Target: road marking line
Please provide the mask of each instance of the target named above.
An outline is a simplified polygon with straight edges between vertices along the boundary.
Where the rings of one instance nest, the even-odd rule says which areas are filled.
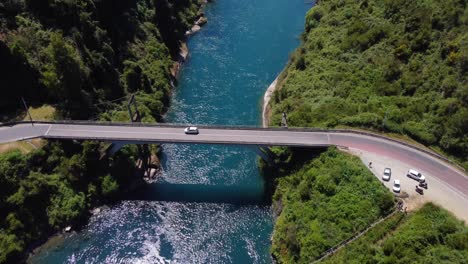
[[[47,136],[52,127],[52,125],[49,125],[49,127],[45,134]]]

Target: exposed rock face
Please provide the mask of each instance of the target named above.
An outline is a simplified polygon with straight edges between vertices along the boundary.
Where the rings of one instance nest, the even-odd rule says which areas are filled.
[[[195,25],[191,28],[191,32],[192,34],[197,32],[200,31],[201,27],[199,25]]]
[[[269,123],[270,111],[271,110],[269,104],[271,98],[277,86],[278,78],[279,77],[277,77],[268,88],[265,93],[264,96],[263,103],[262,122],[263,127],[268,127]]]
[[[198,17],[200,18],[195,22],[195,26],[196,25],[202,26],[207,23],[207,18],[202,15],[203,16]]]
[[[192,27],[192,28],[185,32],[185,35],[188,36],[197,32],[200,31],[201,27],[207,23],[208,21],[203,12],[201,8],[198,14],[198,19],[195,21],[193,26]]]

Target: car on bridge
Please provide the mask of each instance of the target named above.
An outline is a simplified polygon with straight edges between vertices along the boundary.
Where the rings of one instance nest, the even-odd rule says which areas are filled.
[[[196,127],[188,127],[184,129],[185,134],[199,134],[198,128]]]

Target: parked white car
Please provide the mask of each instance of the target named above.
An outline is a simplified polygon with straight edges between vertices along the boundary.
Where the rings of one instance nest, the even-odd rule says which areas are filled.
[[[382,179],[385,181],[389,181],[391,177],[391,169],[389,168],[385,168],[383,174]]]
[[[199,132],[197,127],[188,127],[184,129],[185,134],[198,134]]]
[[[409,169],[411,170],[408,170],[407,175],[409,177],[420,182],[425,182],[425,177],[419,172],[413,169]]]
[[[400,193],[401,190],[400,181],[401,180],[395,179],[394,182],[393,188],[392,188],[395,193]]]

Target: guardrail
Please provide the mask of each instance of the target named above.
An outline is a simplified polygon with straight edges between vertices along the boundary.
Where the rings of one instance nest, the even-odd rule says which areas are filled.
[[[164,123],[142,123],[120,122],[93,121],[83,120],[61,120],[59,121],[33,121],[32,124],[59,124],[101,126],[118,126],[141,127],[158,127],[181,128],[189,126],[196,126],[200,128],[222,129],[237,130],[255,130],[278,131],[307,132],[341,133],[348,133],[368,136],[394,142],[427,154],[451,164],[455,166],[465,173],[465,169],[449,159],[439,154],[424,148],[399,140],[368,131],[349,129],[328,129],[316,128],[294,127],[285,128],[277,127],[269,127],[267,128],[255,126],[215,125],[176,124]],[[10,122],[0,123],[0,127],[5,126],[12,126],[20,124],[31,124],[31,121],[14,121]]]
[[[404,209],[404,204],[403,200],[399,199],[398,202],[393,208],[390,213],[385,216],[378,219],[363,230],[354,234],[350,237],[349,238],[342,241],[341,242],[322,253],[318,258],[318,259],[311,263],[314,264],[320,262],[326,258],[334,254],[342,248],[347,245],[351,243],[359,238],[370,230],[377,225],[386,220],[394,215],[398,212],[405,212],[406,215],[406,209]]]

